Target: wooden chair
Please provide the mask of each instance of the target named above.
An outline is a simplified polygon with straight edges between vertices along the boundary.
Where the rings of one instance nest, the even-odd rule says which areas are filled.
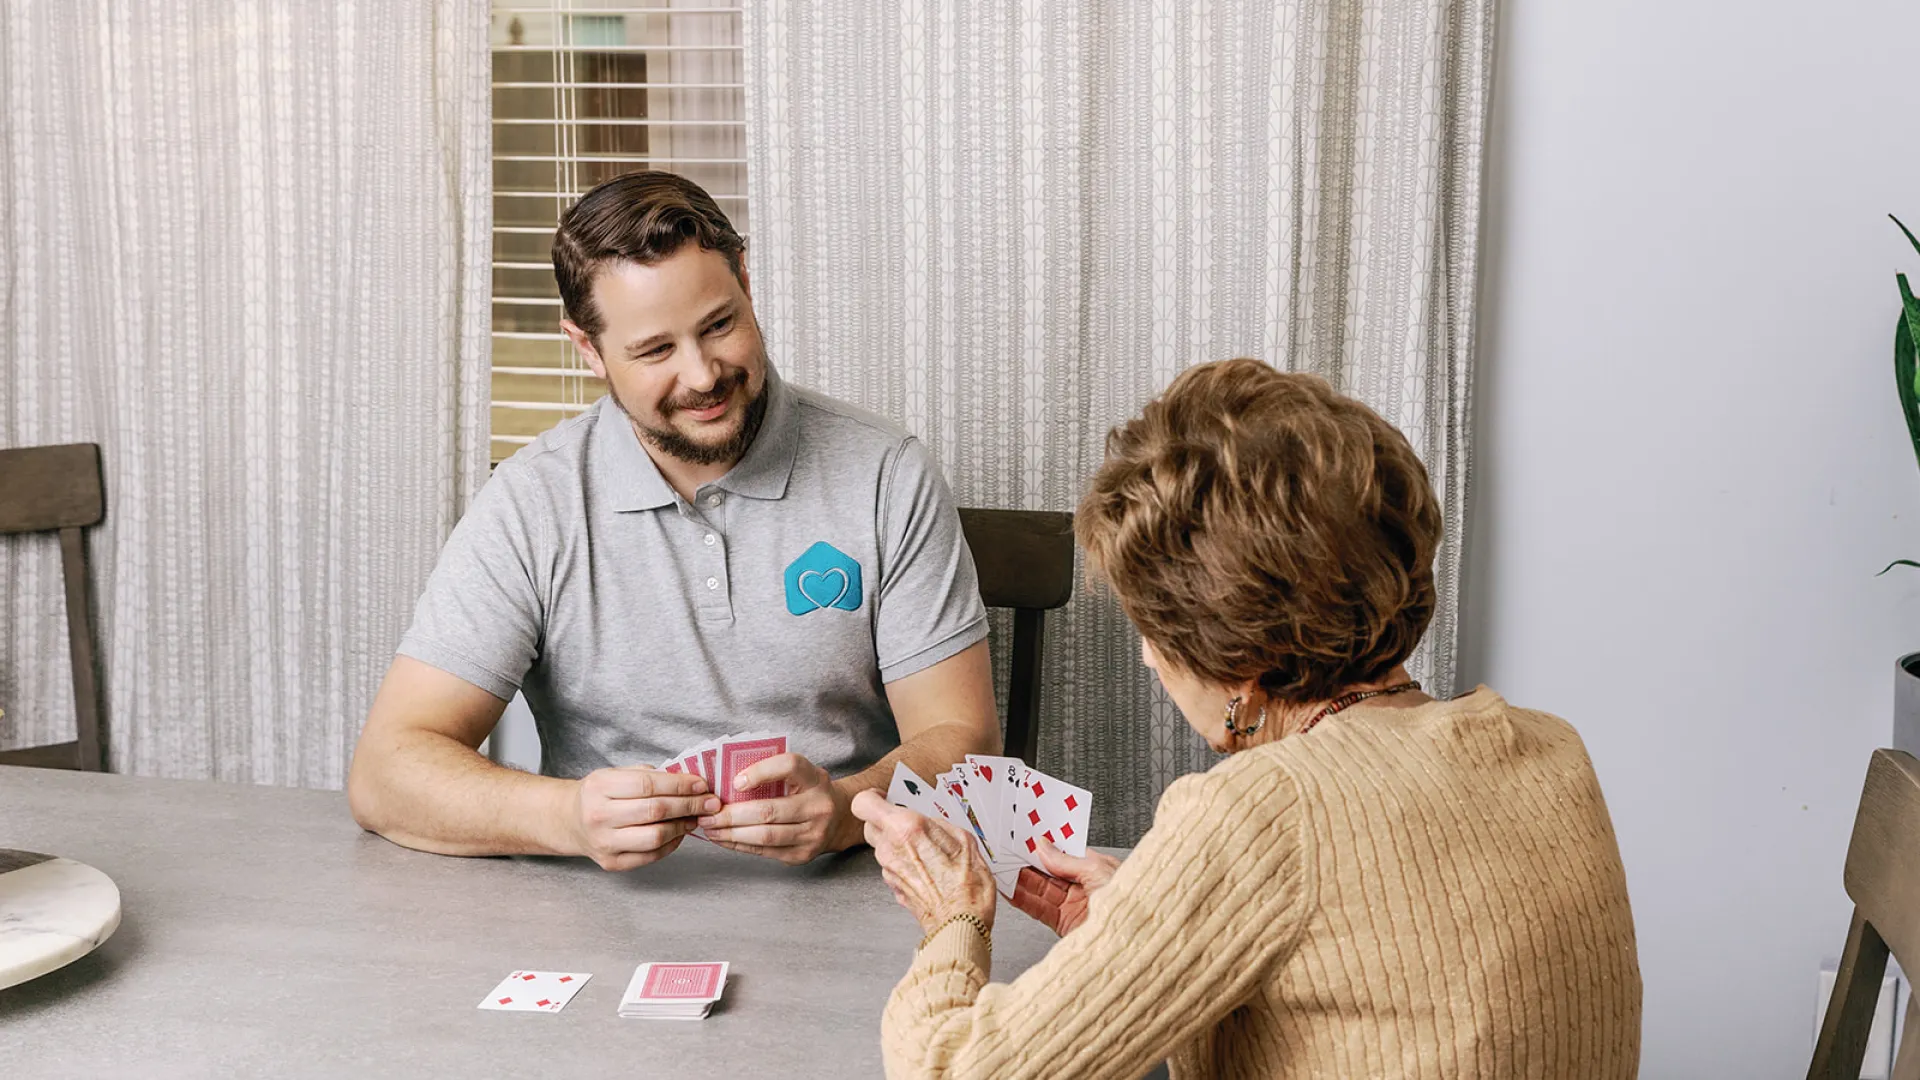
[[[959,513],[964,534],[976,564],[982,596],[986,606],[1013,609],[1014,620],[1005,740],[1006,752],[1035,765],[1038,741],[1040,675],[1045,611],[1062,607],[1072,596],[1074,572],[1072,517],[1070,513],[961,508]]]
[[[1809,1080],[1858,1080],[1890,950],[1907,973],[1920,973],[1920,761],[1902,751],[1881,748],[1873,753],[1845,863],[1844,886],[1856,905],[1832,997],[1826,1011],[1808,1074]],[[1892,1080],[1920,1080],[1920,1034],[1915,1033],[1920,1011],[1910,1002],[1903,1042],[1897,1052]]]
[[[0,764],[101,771],[103,767],[101,718],[96,675],[89,578],[82,529],[99,523],[104,517],[104,497],[99,446],[90,443],[0,450],[0,534],[58,531],[61,550],[77,730],[75,741],[52,745],[0,751]]]

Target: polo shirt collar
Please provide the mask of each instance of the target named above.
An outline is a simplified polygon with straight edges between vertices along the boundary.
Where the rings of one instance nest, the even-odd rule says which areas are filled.
[[[755,439],[741,459],[714,486],[748,498],[776,500],[784,496],[797,454],[800,423],[795,393],[768,363],[766,378],[767,410]]]
[[[793,391],[769,364],[766,377],[767,411],[754,441],[740,461],[712,485],[749,498],[776,499],[783,498],[797,453],[799,438],[798,405]],[[612,506],[617,511],[646,511],[676,505],[677,496],[641,443],[629,417],[614,402],[609,393],[596,404],[595,435],[611,465]]]
[[[614,510],[619,512],[652,510],[675,505],[677,496],[641,444],[630,419],[608,393],[596,405],[594,436],[610,466],[606,475]]]

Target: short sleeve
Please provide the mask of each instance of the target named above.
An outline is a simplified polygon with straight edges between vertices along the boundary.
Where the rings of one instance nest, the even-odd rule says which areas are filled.
[[[974,566],[949,489],[937,466],[920,441],[909,438],[896,450],[884,480],[881,501],[881,582],[875,616],[875,649],[883,682],[892,682],[923,670],[976,644],[987,636],[986,616]]]
[[[416,608],[412,624],[397,651],[460,678],[504,700],[511,700],[539,653],[544,622],[542,550],[550,546],[544,516],[530,503],[537,488],[505,466],[486,484],[450,535]]]

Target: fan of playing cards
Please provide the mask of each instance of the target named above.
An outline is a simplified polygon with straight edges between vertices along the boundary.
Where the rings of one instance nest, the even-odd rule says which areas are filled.
[[[784,794],[784,786],[778,782],[763,784],[750,789],[734,790],[733,780],[742,770],[759,761],[787,753],[787,735],[764,732],[748,732],[729,735],[696,745],[660,764],[663,771],[693,773],[705,779],[710,790],[724,803],[728,803],[778,797]]]
[[[1043,870],[1034,851],[1042,837],[1070,855],[1084,855],[1092,801],[1091,793],[1033,769],[1017,758],[968,754],[965,762],[938,776],[931,785],[903,764],[897,763],[887,797],[891,803],[948,821],[972,835],[983,851],[1001,893],[1011,898],[1021,866]]]

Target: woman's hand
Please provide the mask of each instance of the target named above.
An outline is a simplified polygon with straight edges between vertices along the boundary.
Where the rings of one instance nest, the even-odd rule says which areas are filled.
[[[865,823],[865,840],[872,846],[883,870],[883,877],[900,904],[914,916],[925,932],[932,933],[957,913],[970,912],[991,929],[996,906],[995,884],[988,866],[972,839],[944,821],[935,821],[913,811],[891,805],[876,791],[858,793],[851,805],[853,815]]]
[[[1120,864],[1120,860],[1097,852],[1081,857],[1067,855],[1043,838],[1039,840],[1035,853],[1046,870],[1046,874],[1027,867],[1020,871],[1011,903],[1019,910],[1064,936],[1085,920],[1090,895],[1107,884]]]

